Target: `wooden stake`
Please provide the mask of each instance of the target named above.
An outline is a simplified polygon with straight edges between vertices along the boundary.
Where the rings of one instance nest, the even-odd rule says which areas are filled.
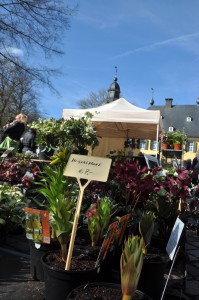
[[[74,244],[78,223],[79,218],[81,209],[82,201],[85,188],[86,188],[91,181],[92,180],[88,180],[83,186],[81,183],[80,178],[77,178],[78,183],[80,188],[76,210],[74,218],[73,226],[71,236],[68,252],[67,259],[65,267],[65,270],[69,270],[70,268],[71,261],[73,252]]]

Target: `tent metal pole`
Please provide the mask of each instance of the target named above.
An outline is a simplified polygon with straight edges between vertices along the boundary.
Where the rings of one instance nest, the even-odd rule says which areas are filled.
[[[157,128],[156,137],[156,159],[158,155],[158,143],[159,129],[159,124],[157,124]]]

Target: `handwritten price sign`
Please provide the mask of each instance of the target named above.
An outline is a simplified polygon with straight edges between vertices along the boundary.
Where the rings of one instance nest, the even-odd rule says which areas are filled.
[[[82,155],[72,154],[70,157],[66,167],[64,171],[64,175],[67,176],[85,179],[90,180],[94,180],[99,181],[106,182],[108,177],[109,172],[112,159],[108,158],[104,158],[91,156],[86,156]]]

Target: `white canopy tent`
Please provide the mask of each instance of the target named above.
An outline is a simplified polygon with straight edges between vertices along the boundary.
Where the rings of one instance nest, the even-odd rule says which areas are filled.
[[[109,145],[113,147],[115,141],[117,145],[121,145],[123,149],[124,140],[128,138],[143,139],[158,140],[159,131],[161,130],[160,124],[161,120],[160,115],[160,111],[148,110],[143,109],[135,106],[123,98],[121,98],[112,102],[98,107],[86,109],[64,109],[62,115],[64,119],[70,119],[71,117],[78,118],[84,116],[86,112],[90,112],[93,116],[92,119],[95,128],[99,137],[103,138],[103,142],[100,141],[101,147],[109,149],[107,148],[104,142],[109,140]]]

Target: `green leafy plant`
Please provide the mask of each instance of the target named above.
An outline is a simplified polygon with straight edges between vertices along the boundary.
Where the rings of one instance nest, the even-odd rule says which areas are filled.
[[[53,118],[45,119],[39,118],[37,122],[35,121],[28,125],[36,130],[36,137],[35,141],[38,146],[42,147],[42,150],[46,150],[48,151],[52,149],[54,150],[58,147],[60,146],[64,146],[67,141],[66,132],[66,122],[65,120],[61,118],[62,119],[57,120]]]
[[[85,150],[87,146],[91,146],[93,150],[93,148],[99,144],[96,132],[93,127],[91,119],[92,115],[86,113],[86,115],[78,119],[73,118],[73,117],[68,120],[65,120],[62,118],[58,120],[54,119],[55,118],[45,119],[39,118],[37,122],[32,122],[29,126],[35,129],[37,133],[36,136],[36,143],[41,147],[43,151],[47,150],[48,151],[52,149],[54,150],[61,146],[65,146],[70,145],[73,147],[73,151],[80,153]]]
[[[173,143],[176,144],[184,144],[186,141],[187,137],[185,133],[183,133],[178,129],[174,131],[173,134]]]
[[[186,143],[187,139],[187,135],[184,133],[182,133],[178,128],[177,130],[170,132],[169,131],[165,134],[166,138],[166,143],[171,146],[169,147],[172,148],[174,144],[180,144],[184,145]]]
[[[146,252],[145,245],[143,237],[135,236],[129,236],[127,240],[125,242],[120,261],[121,283],[121,287],[123,296],[122,300],[129,300],[133,299],[133,297],[136,291],[138,284],[143,264],[143,262],[144,256]]]
[[[18,226],[24,227],[25,225],[25,214],[23,210],[23,209],[29,205],[30,201],[22,192],[20,188],[15,186],[7,185],[0,185],[0,224],[5,224],[8,230],[15,226],[20,227]]]
[[[67,126],[66,134],[67,138],[73,146],[75,150],[79,153],[81,153],[85,150],[87,146],[91,146],[93,150],[99,143],[95,129],[94,131],[93,125],[91,119],[92,115],[88,114],[78,119],[73,118],[73,117],[68,120],[67,119],[66,128]]]
[[[70,235],[72,230],[73,223],[74,213],[78,191],[76,183],[73,178],[69,178],[63,175],[63,171],[66,164],[69,158],[70,154],[70,149],[66,148],[61,148],[59,153],[55,156],[53,156],[50,165],[47,165],[44,169],[40,184],[41,188],[37,191],[45,197],[47,203],[45,204],[37,203],[41,205],[50,212],[50,221],[52,228],[52,237],[57,237],[61,246],[61,257],[64,262],[67,258],[67,246],[70,239]]]

